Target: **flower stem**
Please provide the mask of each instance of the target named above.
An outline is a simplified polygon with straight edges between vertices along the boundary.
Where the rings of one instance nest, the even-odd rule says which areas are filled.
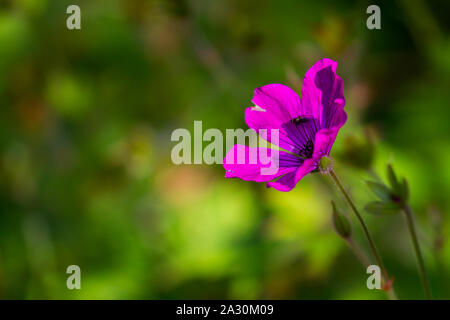
[[[346,241],[348,245],[353,252],[354,254],[364,267],[367,268],[370,264],[368,257],[366,255],[361,249],[354,241],[352,238],[350,238],[346,240]]]
[[[372,237],[365,222],[364,221],[359,211],[356,207],[348,192],[347,192],[342,183],[336,174],[334,169],[330,169],[329,173],[331,177],[337,186],[339,190],[343,195],[355,214],[359,222],[368,241],[373,255],[378,265],[381,269],[386,283],[390,280],[386,269],[379,253],[376,247]],[[388,291],[392,291],[390,295],[396,298],[392,286]]]
[[[425,269],[424,262],[417,237],[413,215],[410,207],[407,203],[403,208],[405,213],[408,225],[409,230],[411,235],[414,248],[418,263],[421,280],[426,296],[428,300],[432,299],[431,292],[426,274]]]
[[[352,238],[348,239],[345,239],[349,247],[354,254],[364,267],[366,268],[371,264],[367,256],[361,248],[354,242]],[[398,300],[395,291],[393,287],[386,291],[387,297],[391,300]],[[388,282],[387,281],[383,275],[383,279],[386,284]]]

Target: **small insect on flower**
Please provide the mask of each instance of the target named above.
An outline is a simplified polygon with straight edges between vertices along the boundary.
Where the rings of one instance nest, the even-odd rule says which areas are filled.
[[[245,112],[245,120],[248,126],[258,133],[260,137],[279,147],[279,149],[267,149],[263,150],[268,157],[277,158],[278,170],[272,174],[262,174],[261,170],[267,166],[259,156],[262,148],[253,148],[241,145],[236,145],[226,154],[223,163],[227,178],[238,178],[248,181],[267,182],[267,186],[282,191],[289,191],[308,173],[319,170],[319,162],[322,157],[328,156],[339,130],[346,122],[347,116],[344,110],[345,102],[342,79],[336,74],[337,62],[327,59],[321,59],[307,71],[303,83],[301,99],[291,88],[281,84],[271,84],[255,89],[252,101],[255,106],[247,108]],[[251,163],[236,163],[236,157],[255,160]],[[276,132],[278,136],[274,137],[272,132]]]

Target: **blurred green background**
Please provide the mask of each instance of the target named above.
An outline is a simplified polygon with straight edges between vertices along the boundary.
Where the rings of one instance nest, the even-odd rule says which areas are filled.
[[[340,132],[332,153],[339,173],[360,207],[374,198],[363,181],[375,173],[384,179],[387,162],[409,180],[420,238],[435,298],[450,298],[450,246],[449,241],[450,141],[449,137],[450,95],[450,7],[448,1],[380,1],[382,30],[366,29],[366,8],[372,1],[330,1],[86,0],[13,0],[0,2],[0,298],[38,299],[173,299],[177,298],[290,299],[385,299],[384,292],[366,289],[367,273],[332,228],[330,200],[337,199],[339,207],[353,217],[327,177],[316,174],[305,177],[292,192],[283,193],[256,183],[225,179],[222,165],[174,165],[171,161],[171,132],[178,127],[192,129],[194,120],[203,120],[203,128],[246,128],[243,111],[250,105],[254,87],[282,82],[300,91],[303,75],[316,60],[326,57],[339,61],[338,74],[343,78],[349,121]],[[376,217],[364,214],[391,275],[400,298],[423,298],[414,255],[403,215]],[[66,29],[66,7],[72,3],[81,6],[81,30]],[[66,266],[74,264],[81,266],[81,290],[66,289]],[[371,140],[375,159],[371,173],[356,165],[372,154]],[[356,239],[363,248],[367,247],[357,222],[353,221]]]

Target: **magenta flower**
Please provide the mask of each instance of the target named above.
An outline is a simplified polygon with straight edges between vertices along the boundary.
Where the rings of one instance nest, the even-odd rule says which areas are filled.
[[[345,102],[342,79],[336,74],[337,62],[327,59],[322,59],[313,65],[307,72],[303,81],[302,95],[301,99],[293,90],[283,84],[271,84],[255,89],[252,101],[256,106],[245,109],[245,120],[248,126],[259,134],[261,138],[278,145],[280,150],[276,152],[272,149],[253,148],[241,145],[235,145],[226,155],[223,162],[226,178],[238,178],[248,181],[267,182],[267,186],[282,191],[290,191],[306,174],[319,170],[319,162],[322,157],[328,156],[339,130],[346,122],[347,116],[344,110]],[[263,173],[271,164],[261,160],[261,151],[267,152],[267,156],[278,163],[278,169],[273,173]],[[278,129],[278,139],[273,137],[270,129]],[[246,157],[244,162],[235,161],[240,157]]]

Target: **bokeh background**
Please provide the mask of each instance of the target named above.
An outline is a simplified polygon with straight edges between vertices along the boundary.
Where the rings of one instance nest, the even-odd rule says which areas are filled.
[[[244,111],[250,104],[254,88],[270,83],[285,83],[300,92],[303,75],[314,62],[326,56],[339,62],[338,74],[343,78],[349,121],[341,131],[332,153],[339,173],[360,207],[374,198],[363,181],[376,175],[384,180],[386,163],[391,162],[399,175],[408,178],[422,246],[435,298],[450,298],[450,224],[449,220],[450,162],[449,118],[450,114],[450,9],[448,0],[380,1],[382,30],[366,29],[366,9],[373,1],[325,1],[91,0],[1,0],[0,4],[0,299],[173,299],[177,298],[290,299],[385,299],[384,292],[366,289],[367,273],[340,237],[332,229],[330,200],[335,198],[340,208],[354,218],[327,178],[316,173],[303,179],[293,191],[285,194],[256,183],[225,179],[222,165],[174,165],[171,161],[171,132],[178,127],[192,129],[194,120],[203,120],[203,128],[245,128]],[[364,213],[390,273],[395,277],[395,287],[400,298],[423,298],[414,255],[403,215],[375,216]],[[66,7],[72,3],[81,6],[82,29],[71,31],[66,28]],[[81,290],[66,289],[66,266],[74,264],[81,266]],[[353,221],[355,239],[363,248],[368,247],[357,223]]]

